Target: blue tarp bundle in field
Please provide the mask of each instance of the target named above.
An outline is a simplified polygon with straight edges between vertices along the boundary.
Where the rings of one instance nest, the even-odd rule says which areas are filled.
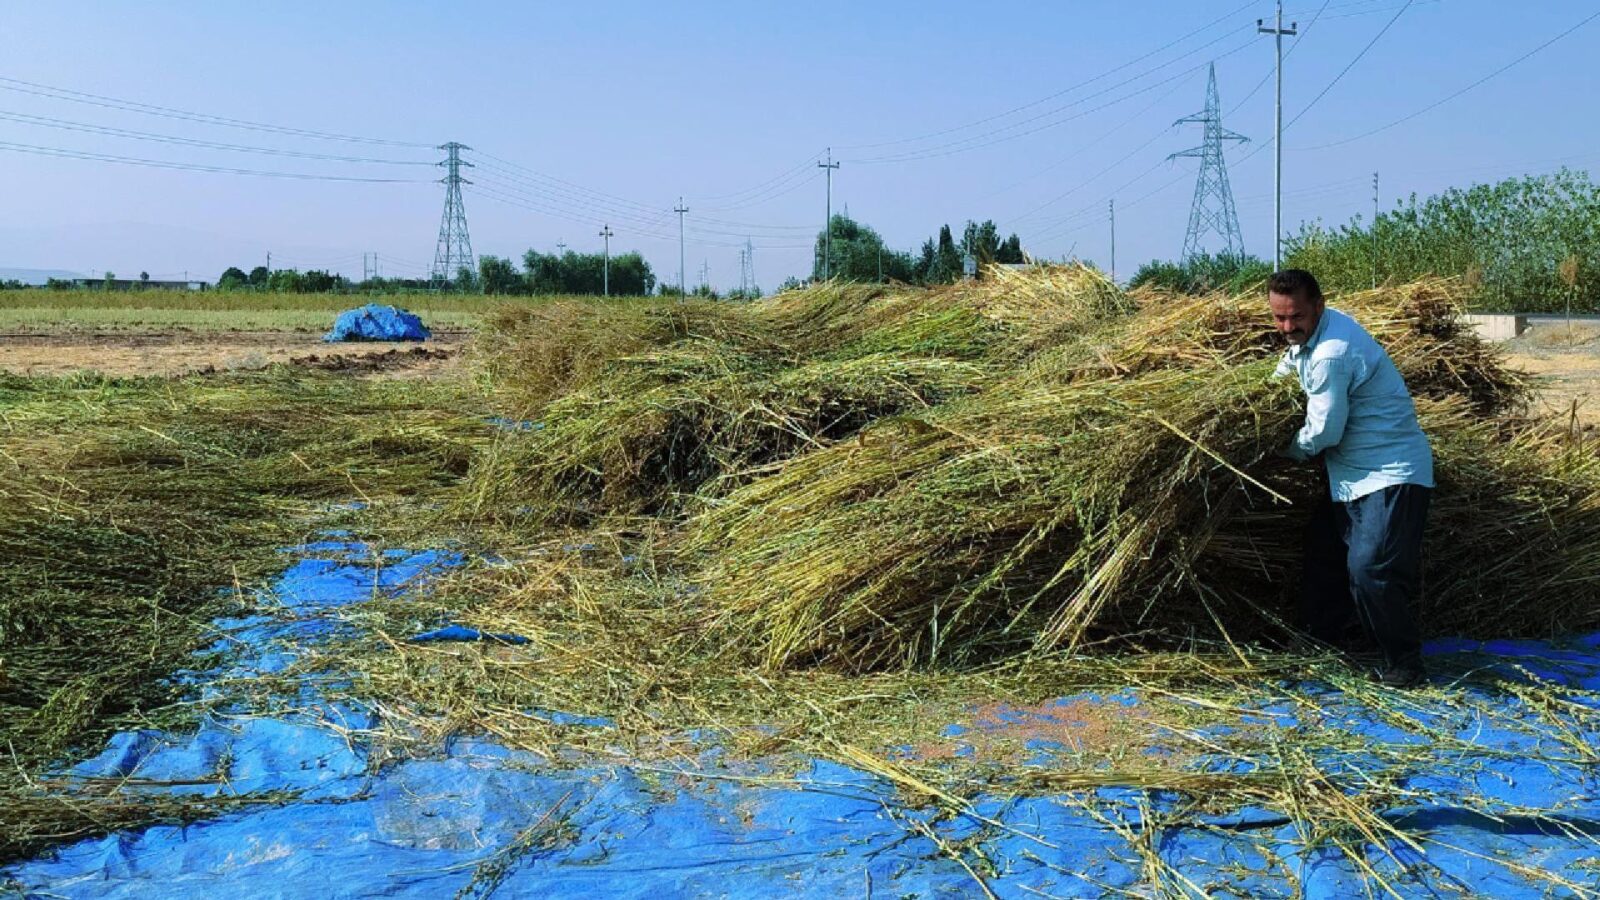
[[[328,342],[357,341],[426,341],[431,335],[418,316],[393,306],[373,304],[366,305],[339,313],[333,328],[323,339]]]
[[[554,760],[476,739],[459,739],[395,762],[368,743],[379,713],[325,698],[325,682],[302,680],[279,715],[213,714],[192,734],[128,731],[67,774],[91,784],[119,783],[123,792],[214,795],[283,790],[287,797],[184,826],[159,825],[86,840],[0,870],[0,885],[37,897],[640,897],[950,897],[978,895],[977,870],[996,897],[1206,896],[1340,898],[1377,895],[1365,866],[1408,896],[1589,897],[1600,885],[1600,766],[1571,747],[1600,745],[1600,734],[1550,734],[1532,706],[1543,702],[1510,689],[1470,688],[1448,709],[1419,698],[1379,713],[1331,688],[1257,711],[1258,726],[1279,729],[1290,747],[1296,727],[1316,723],[1349,731],[1352,749],[1318,762],[1360,791],[1362,770],[1383,765],[1376,755],[1426,739],[1408,727],[1414,719],[1457,740],[1407,782],[1381,814],[1419,841],[1367,847],[1360,865],[1276,811],[1257,809],[1175,813],[1187,802],[1175,791],[1110,787],[1075,796],[979,797],[966,812],[910,806],[894,784],[874,774],[817,759],[796,776],[779,777],[769,764],[725,760],[709,745],[669,764]],[[440,552],[378,554],[343,537],[296,548],[296,560],[261,600],[262,613],[218,622],[235,652],[224,666],[186,674],[197,686],[283,671],[298,655],[343,628],[364,600],[416,588],[460,558]],[[1600,652],[1600,635],[1558,646],[1538,642],[1438,643],[1430,651],[1505,670],[1507,678],[1535,678],[1573,686],[1562,702],[1600,703]],[[1137,706],[1141,695],[1132,689],[1107,696],[1064,699],[1037,709],[990,711],[986,723],[947,729],[954,742],[976,741],[976,730],[1043,715],[1072,716],[1077,700]],[[1155,885],[1133,842],[1180,870],[1187,885]],[[559,728],[609,729],[607,720],[533,711]],[[1027,768],[1059,770],[1055,749],[1041,742]],[[1577,889],[1550,885],[1526,873],[1554,872]],[[1258,764],[1219,756],[1218,772]],[[516,648],[537,665],[537,646]],[[1362,846],[1361,835],[1332,836]]]

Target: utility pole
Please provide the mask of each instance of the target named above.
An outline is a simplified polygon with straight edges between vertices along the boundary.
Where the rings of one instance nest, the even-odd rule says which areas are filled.
[[[604,240],[603,275],[603,296],[609,297],[609,238],[615,235],[607,223],[599,234]]]
[[[558,239],[555,245],[558,251],[557,255],[560,256],[564,255],[567,245],[562,241]]]
[[[1110,226],[1110,270],[1112,283],[1116,282],[1116,233],[1115,202],[1113,197],[1109,202]]]
[[[827,178],[827,199],[824,237],[823,276],[825,281],[831,278],[831,179],[833,171],[839,168],[840,164],[831,159],[831,146],[827,151],[827,161],[817,163],[818,167],[825,169]]]
[[[708,260],[703,259],[700,271],[700,286],[705,288],[709,294],[709,265]]]
[[[678,214],[680,221],[680,265],[679,274],[680,300],[686,298],[686,273],[684,243],[684,215],[688,210],[680,196],[678,203],[674,210]]]
[[[1286,30],[1282,21],[1283,15],[1282,0],[1277,0],[1275,26],[1267,29],[1264,25],[1264,20],[1258,19],[1258,33],[1272,34],[1275,38],[1276,68],[1275,132],[1274,141],[1275,162],[1274,247],[1273,267],[1275,272],[1281,267],[1282,169],[1282,37],[1297,35],[1297,23],[1292,22]]]
[[[1377,230],[1378,218],[1380,214],[1379,173],[1374,171],[1373,183],[1374,214],[1372,224],[1372,252],[1373,256],[1372,273],[1372,286],[1376,288],[1378,280],[1378,251],[1379,247]]]

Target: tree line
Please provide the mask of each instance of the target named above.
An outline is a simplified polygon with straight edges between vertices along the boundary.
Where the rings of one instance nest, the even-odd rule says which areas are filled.
[[[476,272],[464,267],[445,283],[430,279],[372,277],[359,282],[324,270],[269,269],[258,265],[248,272],[238,267],[228,267],[217,280],[218,290],[302,293],[387,293],[443,290],[500,295],[601,294],[606,286],[605,255],[580,253],[546,254],[530,249],[523,256],[521,269],[511,259],[490,255],[480,256]],[[609,266],[609,289],[613,296],[645,296],[656,290],[656,278],[647,262],[635,251],[611,256]]]
[[[835,214],[830,220],[827,232],[819,232],[815,242],[812,280],[820,280],[826,271],[831,277],[857,282],[883,282],[894,281],[922,285],[951,283],[963,277],[965,259],[969,254],[979,266],[995,263],[1023,263],[1027,259],[1016,233],[1002,239],[995,221],[967,222],[958,242],[949,224],[942,225],[936,235],[926,240],[917,253],[890,249],[876,230],[843,214]]]

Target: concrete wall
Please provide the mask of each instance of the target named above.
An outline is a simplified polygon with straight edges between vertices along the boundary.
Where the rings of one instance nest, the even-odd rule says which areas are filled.
[[[1527,329],[1527,316],[1519,314],[1474,314],[1463,316],[1463,320],[1477,331],[1483,339],[1491,341],[1505,341],[1519,336]]]

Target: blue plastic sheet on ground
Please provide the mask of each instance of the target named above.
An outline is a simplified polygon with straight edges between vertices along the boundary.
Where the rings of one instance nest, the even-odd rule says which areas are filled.
[[[409,640],[415,643],[442,642],[478,642],[487,640],[517,645],[527,644],[530,640],[524,636],[510,633],[492,633],[456,624],[452,624],[412,636]]]
[[[279,802],[254,806],[181,827],[160,825],[83,841],[0,870],[0,884],[39,897],[629,897],[953,897],[979,894],[974,874],[946,848],[966,846],[989,862],[983,877],[997,897],[1149,896],[1159,893],[1127,836],[1137,836],[1193,885],[1178,890],[1214,896],[1294,897],[1285,864],[1308,899],[1366,896],[1371,885],[1350,859],[1321,843],[1308,844],[1294,824],[1270,809],[1239,809],[1168,828],[1159,824],[1181,799],[1158,789],[1100,788],[1092,810],[1071,796],[980,797],[967,815],[909,807],[893,784],[865,772],[818,759],[796,777],[775,778],[763,764],[722,760],[712,748],[670,766],[586,763],[576,768],[480,739],[453,739],[426,755],[390,763],[374,758],[364,737],[376,724],[376,712],[327,699],[320,684],[305,682],[283,715],[214,714],[193,733],[125,732],[68,774],[100,785],[113,778],[126,790],[206,795],[285,791]],[[1555,763],[1539,751],[1550,736],[1519,725],[1516,696],[1487,689],[1448,709],[1405,710],[1482,748],[1482,759],[1444,760],[1410,785],[1418,796],[1501,799],[1538,817],[1436,803],[1398,802],[1385,817],[1428,838],[1426,868],[1407,844],[1369,848],[1365,864],[1412,896],[1566,897],[1517,874],[1522,865],[1558,872],[1578,886],[1600,882],[1600,772],[1587,758]],[[381,553],[342,536],[294,549],[295,560],[261,598],[262,613],[218,622],[225,664],[184,674],[203,693],[214,683],[282,671],[297,655],[349,625],[346,614],[368,599],[425,588],[430,575],[461,561],[451,552]],[[1437,642],[1429,651],[1520,677],[1600,685],[1600,635],[1560,646],[1534,642]],[[1375,742],[1404,742],[1410,734],[1329,688],[1317,703],[1257,709],[1253,723],[1286,730],[1315,717]],[[994,711],[987,719],[995,728],[1073,711],[1079,698],[1066,698],[1040,709]],[[532,710],[554,725],[609,729],[606,719]],[[1139,694],[1130,690],[1091,699],[1137,706]],[[975,740],[980,723],[947,730],[951,740]],[[1050,766],[1050,742],[1039,742],[1037,765]],[[1360,758],[1328,762],[1359,767]]]
[[[417,315],[393,306],[373,304],[365,305],[339,313],[332,330],[323,337],[326,342],[360,341],[426,341],[432,336]]]

